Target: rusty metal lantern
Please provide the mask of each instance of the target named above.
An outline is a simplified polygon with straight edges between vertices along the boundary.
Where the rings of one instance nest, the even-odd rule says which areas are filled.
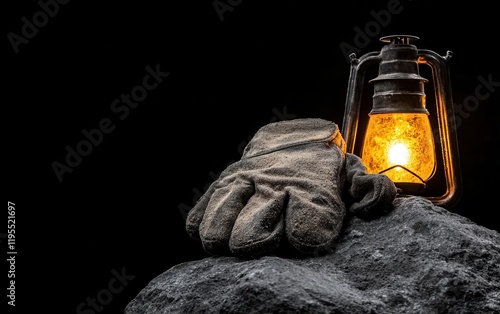
[[[461,176],[459,164],[458,145],[454,116],[448,63],[452,55],[451,51],[442,56],[430,50],[419,49],[409,42],[418,40],[418,37],[409,35],[393,35],[380,38],[385,44],[380,51],[367,53],[358,58],[351,53],[351,65],[342,129],[348,152],[354,153],[361,157],[369,173],[384,173],[394,182],[401,195],[419,195],[427,198],[439,206],[454,207],[461,196]],[[372,107],[364,126],[360,122],[360,115],[365,86],[365,78],[370,68],[378,65],[378,75],[368,82],[373,85]],[[425,85],[430,81],[420,75],[420,64],[429,66],[432,77],[435,100],[435,111],[430,113],[426,105]],[[430,191],[427,185],[439,176],[441,188]],[[356,142],[362,136],[362,142]],[[440,175],[435,177],[437,171]]]

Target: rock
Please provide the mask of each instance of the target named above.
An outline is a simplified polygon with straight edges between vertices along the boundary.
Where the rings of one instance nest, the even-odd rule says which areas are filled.
[[[126,307],[125,314],[192,313],[369,313],[399,314],[468,313],[474,314],[500,313],[500,234],[496,231],[488,229],[419,197],[396,198],[394,210],[385,216],[368,222],[351,216],[346,221],[343,232],[336,245],[328,252],[311,257],[281,256],[267,256],[251,260],[244,260],[233,257],[211,257],[179,264],[169,269],[151,281]]]

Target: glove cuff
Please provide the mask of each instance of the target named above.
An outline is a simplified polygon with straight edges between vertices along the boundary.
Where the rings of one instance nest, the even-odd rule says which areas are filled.
[[[338,127],[334,122],[317,118],[307,118],[303,119],[297,119],[281,121],[268,124],[260,128],[247,145],[244,150],[242,158],[249,158],[298,145],[315,142],[323,142],[327,145],[333,144],[337,146],[345,153],[345,149],[346,145],[342,137]]]

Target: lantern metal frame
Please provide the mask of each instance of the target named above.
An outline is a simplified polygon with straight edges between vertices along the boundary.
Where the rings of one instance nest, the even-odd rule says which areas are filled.
[[[442,162],[445,184],[445,192],[441,195],[422,195],[438,206],[449,207],[455,207],[462,195],[462,181],[459,161],[458,138],[457,140],[455,117],[452,98],[452,94],[449,65],[449,61],[453,55],[450,50],[443,56],[431,50],[425,49],[419,49],[415,47],[417,51],[417,63],[430,67],[432,75],[436,112],[437,125],[439,129],[439,144],[441,148]],[[346,145],[346,152],[354,153],[357,134],[366,73],[370,67],[378,65],[381,61],[380,51],[374,51],[365,54],[358,58],[354,52],[350,56],[350,72],[342,128],[342,132]],[[410,44],[410,40],[418,40],[418,37],[409,35],[393,35],[380,38],[381,42],[392,42],[396,40],[402,44]]]

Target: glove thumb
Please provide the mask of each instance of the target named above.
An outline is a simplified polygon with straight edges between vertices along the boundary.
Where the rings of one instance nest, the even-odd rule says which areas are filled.
[[[371,220],[379,217],[391,211],[393,207],[393,202],[397,194],[397,189],[393,182],[384,174],[368,174],[366,167],[358,156],[350,153],[346,153],[346,179],[348,207],[349,212],[362,219]]]

